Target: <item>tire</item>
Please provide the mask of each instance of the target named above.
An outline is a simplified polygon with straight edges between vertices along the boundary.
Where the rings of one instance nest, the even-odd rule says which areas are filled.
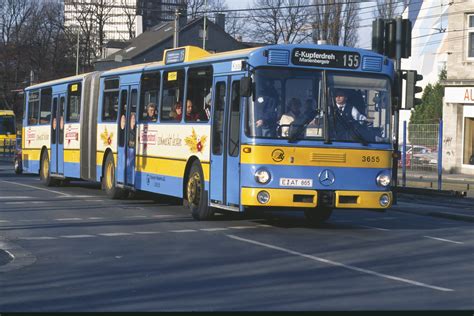
[[[115,166],[113,158],[113,154],[108,154],[105,162],[103,175],[102,180],[102,187],[106,192],[109,197],[113,199],[118,199],[123,197],[123,190],[116,187],[115,174]]]
[[[41,155],[40,166],[40,178],[41,182],[47,186],[52,186],[57,184],[57,180],[53,179],[50,174],[50,163],[47,150],[44,150]]]
[[[201,166],[199,162],[195,161],[192,165],[189,172],[187,177],[185,197],[184,205],[189,208],[194,219],[199,220],[208,220],[212,218],[215,212],[208,206],[208,192],[205,190],[204,185],[205,182]]]
[[[329,219],[332,213],[332,208],[326,208],[322,207],[320,208],[316,207],[318,208],[314,208],[306,209],[304,212],[305,217],[307,221],[310,225],[319,225],[323,223]]]

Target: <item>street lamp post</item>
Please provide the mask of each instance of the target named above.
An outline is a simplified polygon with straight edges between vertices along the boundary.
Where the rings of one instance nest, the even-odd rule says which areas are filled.
[[[77,32],[76,55],[76,75],[80,74],[79,73],[79,53],[80,47],[79,49],[80,41],[80,26],[77,26]]]

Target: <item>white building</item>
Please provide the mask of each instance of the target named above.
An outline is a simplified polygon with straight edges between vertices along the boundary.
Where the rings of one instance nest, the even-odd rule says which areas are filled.
[[[402,59],[402,69],[410,70],[414,70],[423,75],[423,80],[417,85],[423,88],[427,85],[436,83],[439,79],[440,71],[446,68],[448,55],[448,42],[446,41],[448,33],[448,14],[449,4],[453,0],[426,0],[424,1],[411,1],[403,15],[404,18],[408,18],[412,23],[412,53],[410,58],[406,59]],[[400,113],[400,122],[409,121],[411,112],[403,109]],[[402,128],[400,128],[400,140],[401,138]],[[417,97],[421,98],[421,92]]]
[[[85,23],[84,21],[89,21],[88,24],[93,23],[100,12],[103,12],[102,16],[105,21],[104,29],[105,41],[112,40],[129,40],[131,34],[135,35],[136,7],[136,0],[64,0],[65,23],[65,27],[69,27],[77,25],[81,25]],[[97,24],[93,26],[97,29]]]
[[[110,40],[116,40],[127,41],[153,26],[165,21],[169,21],[174,19],[174,13],[176,8],[185,8],[185,0],[64,0],[65,26],[68,27],[85,23],[85,19],[89,24],[97,20],[98,15],[102,14],[105,24],[103,29],[105,37],[104,43]],[[97,29],[97,24],[93,26]]]
[[[446,42],[448,42],[447,49],[448,53],[447,64],[447,79],[445,83],[445,94],[443,108],[444,131],[443,138],[443,168],[448,171],[474,175],[474,2],[470,0],[457,0],[449,7],[449,30]]]

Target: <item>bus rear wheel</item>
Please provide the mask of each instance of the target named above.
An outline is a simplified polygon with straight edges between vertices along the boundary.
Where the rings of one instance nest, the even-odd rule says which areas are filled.
[[[188,206],[191,211],[192,216],[197,220],[207,220],[212,218],[214,214],[213,210],[208,206],[208,199],[207,192],[204,187],[204,178],[202,169],[199,162],[195,161],[192,165],[189,173],[187,178],[186,189],[186,198],[185,205]]]
[[[106,160],[104,167],[104,173],[102,179],[102,187],[106,192],[109,197],[113,199],[117,199],[123,196],[123,190],[116,187],[115,174],[115,166],[112,154],[108,154]]]
[[[305,209],[304,214],[306,219],[310,225],[319,225],[323,223],[329,219],[332,213],[332,208],[322,207],[316,207],[318,208]]]
[[[40,180],[47,186],[52,186],[57,184],[57,180],[53,179],[50,174],[50,164],[47,150],[44,150],[41,155],[40,168]]]

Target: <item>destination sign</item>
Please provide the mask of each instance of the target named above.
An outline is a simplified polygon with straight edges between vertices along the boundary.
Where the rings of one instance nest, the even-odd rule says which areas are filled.
[[[356,52],[351,52],[328,50],[295,48],[292,53],[292,63],[296,65],[313,66],[317,67],[338,68],[344,68],[355,69],[359,67],[361,59],[360,54]]]
[[[171,64],[183,62],[185,59],[185,49],[183,48],[181,49],[174,50],[168,51],[166,53],[165,60],[165,64]]]

